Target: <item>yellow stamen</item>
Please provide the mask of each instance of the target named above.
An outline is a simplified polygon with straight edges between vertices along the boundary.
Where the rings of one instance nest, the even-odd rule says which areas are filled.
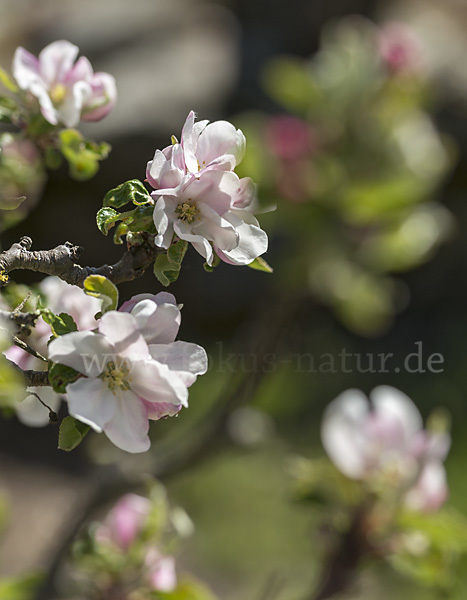
[[[53,103],[53,104],[57,105],[63,102],[67,94],[67,89],[64,84],[60,83],[56,83],[50,91],[50,97]]]
[[[102,378],[112,392],[115,394],[115,390],[118,388],[125,391],[130,390],[130,383],[131,379],[129,376],[130,370],[126,362],[123,362],[117,367],[114,361],[109,361],[100,377]]]
[[[199,214],[199,210],[196,206],[191,199],[189,199],[178,205],[174,212],[178,215],[180,220],[189,224],[193,223],[197,219]]]

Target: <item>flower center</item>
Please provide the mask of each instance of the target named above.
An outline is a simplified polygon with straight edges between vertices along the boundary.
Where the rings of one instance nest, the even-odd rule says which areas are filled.
[[[199,210],[191,199],[191,198],[178,205],[175,212],[180,220],[189,224],[193,223],[198,217],[200,211]]]
[[[106,365],[106,367],[100,377],[102,378],[112,392],[115,393],[116,388],[126,391],[130,389],[130,383],[131,379],[129,376],[130,370],[126,362],[123,361],[117,366],[114,361],[109,361]]]
[[[63,102],[67,94],[67,89],[65,85],[61,83],[57,83],[51,89],[49,94],[53,104],[57,105]]]

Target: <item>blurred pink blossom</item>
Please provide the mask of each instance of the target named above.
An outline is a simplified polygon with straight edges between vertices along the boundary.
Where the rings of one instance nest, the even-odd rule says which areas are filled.
[[[342,473],[351,478],[398,490],[404,497],[406,505],[414,509],[427,512],[438,509],[447,498],[448,490],[443,462],[449,449],[450,439],[447,433],[433,434],[424,430],[421,415],[413,402],[399,390],[388,386],[380,386],[371,391],[370,402],[361,391],[354,389],[347,390],[329,404],[324,414],[321,427],[321,438],[327,454]]]
[[[117,546],[121,550],[126,552],[141,532],[148,517],[151,507],[150,499],[134,494],[127,494],[120,499],[117,503],[110,511],[103,522],[96,531],[96,540],[100,543],[111,543]]]
[[[378,44],[380,53],[383,60],[391,72],[395,73],[406,72],[416,72],[420,70],[422,66],[422,62],[423,52],[420,40],[417,37],[413,29],[404,23],[394,22],[385,25],[381,28],[378,37]]]

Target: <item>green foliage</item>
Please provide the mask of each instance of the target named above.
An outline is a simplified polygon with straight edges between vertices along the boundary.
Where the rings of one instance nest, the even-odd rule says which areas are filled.
[[[17,86],[13,80],[1,66],[0,68],[0,83],[10,91],[10,92],[15,93],[19,92],[19,90]]]
[[[58,315],[54,314],[50,309],[44,308],[40,308],[39,311],[44,321],[51,326],[53,336],[56,337],[64,335],[71,332],[77,331],[77,326],[74,321],[72,316],[66,313],[61,313]]]
[[[80,375],[80,373],[68,366],[57,363],[49,362],[48,375],[49,381],[52,386],[54,391],[60,394],[65,394],[67,385],[77,380]]]
[[[94,176],[98,170],[100,161],[108,157],[111,148],[106,142],[98,143],[85,139],[80,132],[74,129],[65,129],[59,132],[59,144],[60,150],[69,164],[70,170],[70,175],[74,178],[80,180],[86,180]]]
[[[58,448],[65,451],[70,451],[76,448],[83,440],[90,428],[89,426],[68,415],[61,423],[59,433]]]
[[[138,206],[132,210],[121,213],[110,207],[104,207],[99,210],[96,217],[97,226],[101,232],[107,235],[110,229],[112,229],[118,221],[122,221],[122,224],[126,227],[121,227],[115,235],[114,240],[115,243],[122,243],[120,237],[128,232],[136,233],[143,232],[154,233],[156,232],[153,221],[153,206],[149,204]]]
[[[11,124],[14,120],[14,118],[18,111],[18,107],[15,101],[8,97],[0,96],[0,123],[4,123]]]
[[[20,577],[9,577],[0,579],[0,600],[33,600],[37,592],[37,589],[43,578],[43,574],[33,574]]]
[[[426,586],[435,586],[448,589],[453,588],[458,582],[456,575],[456,568],[461,558],[467,555],[467,520],[463,515],[452,509],[445,508],[433,514],[427,514],[404,511],[399,517],[397,524],[400,531],[400,535],[396,553],[389,555],[388,560],[393,567],[405,575]]]
[[[96,320],[104,313],[108,311],[117,309],[119,295],[117,287],[108,279],[106,277],[99,275],[90,275],[85,280],[83,286],[85,293],[91,296],[102,300],[102,311],[96,315]]]
[[[106,207],[120,208],[125,205],[131,202],[136,205],[144,204],[151,201],[151,198],[143,183],[137,179],[133,179],[119,185],[115,188],[107,192],[103,201],[103,206]]]
[[[158,255],[154,264],[154,273],[159,282],[166,287],[177,280],[180,272],[182,262],[188,246],[188,242],[184,240],[176,240],[168,249],[166,254],[160,254]]]
[[[208,588],[204,584],[192,578],[185,578],[180,582],[179,582],[176,588],[173,592],[153,592],[149,597],[155,600],[216,600],[216,598]]]

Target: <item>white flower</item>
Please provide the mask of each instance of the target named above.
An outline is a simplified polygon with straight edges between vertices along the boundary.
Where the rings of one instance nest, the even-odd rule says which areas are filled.
[[[116,89],[114,77],[104,72],[94,73],[91,65],[87,58],[81,57],[75,62],[79,51],[78,47],[65,40],[60,40],[50,44],[43,49],[37,58],[22,47],[17,48],[13,61],[13,74],[19,87],[36,97],[40,105],[42,114],[47,121],[54,125],[61,123],[68,127],[76,126],[81,119],[91,121],[100,120],[110,112],[116,101]]]
[[[156,345],[148,346],[140,330],[135,315],[123,312],[109,311],[99,321],[99,332],[72,332],[52,341],[49,346],[49,358],[54,362],[68,365],[86,376],[67,386],[66,393],[70,414],[99,432],[104,431],[108,438],[120,448],[129,452],[143,452],[149,449],[151,443],[148,436],[149,420],[176,414],[182,406],[188,406],[188,389],[179,362],[172,366],[179,357],[162,352],[159,361],[153,358],[153,349]],[[190,369],[190,344],[177,342],[170,345],[179,347],[182,358],[188,361],[182,365]],[[134,306],[133,311],[145,303],[154,303],[150,300],[144,300]],[[162,358],[166,358],[167,364],[162,363]]]
[[[321,429],[321,439],[326,452],[340,471],[350,478],[392,486],[405,495],[405,503],[412,508],[426,511],[438,509],[447,497],[447,486],[443,461],[449,449],[449,435],[432,435],[423,430],[422,418],[414,403],[405,394],[389,386],[380,386],[371,391],[370,402],[361,391],[354,389],[347,390],[329,404],[324,414]]]
[[[147,164],[147,180],[155,190],[151,195],[155,200],[154,221],[158,234],[154,242],[160,247],[169,248],[175,235],[179,238],[190,242],[205,259],[208,264],[212,265],[215,253],[227,263],[241,265],[248,264],[267,250],[268,241],[266,233],[262,230],[252,213],[255,205],[255,185],[249,177],[241,179],[232,171],[242,158],[245,150],[245,138],[242,132],[226,121],[218,121],[210,124],[206,121],[195,123],[195,115],[191,110],[183,129],[181,143],[177,142],[161,151],[157,150],[152,161]]]

